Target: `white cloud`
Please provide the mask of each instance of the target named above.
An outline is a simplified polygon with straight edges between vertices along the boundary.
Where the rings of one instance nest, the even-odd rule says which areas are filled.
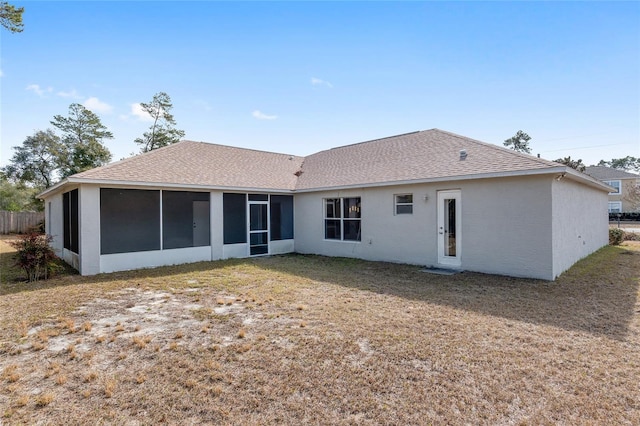
[[[252,112],[252,116],[257,119],[262,120],[274,120],[278,118],[278,116],[276,115],[268,115],[258,110],[256,110]]]
[[[109,113],[113,110],[112,106],[99,100],[97,97],[90,97],[83,103],[84,107],[94,112],[99,113]]]
[[[61,97],[65,98],[80,99],[81,97],[76,90],[77,89],[71,89],[73,90],[67,92],[63,91],[58,91],[56,94]]]
[[[329,88],[333,88],[333,86],[330,82],[320,79],[321,78],[312,77],[311,80],[310,79],[312,85],[317,86],[325,86]]]
[[[53,88],[52,87],[42,88],[37,84],[31,84],[26,87],[26,90],[34,92],[36,94],[41,97],[45,97],[45,95],[52,92]]]
[[[135,104],[131,104],[131,114],[135,117],[140,121],[153,121],[153,119],[142,107],[140,103],[133,103]]]

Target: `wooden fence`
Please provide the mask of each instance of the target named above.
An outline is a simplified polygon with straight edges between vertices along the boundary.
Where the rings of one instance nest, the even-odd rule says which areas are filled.
[[[24,233],[28,231],[33,227],[37,225],[44,220],[44,212],[22,212],[0,211],[0,234]]]

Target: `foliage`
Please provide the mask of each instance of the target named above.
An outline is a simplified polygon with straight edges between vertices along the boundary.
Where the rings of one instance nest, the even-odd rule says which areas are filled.
[[[570,158],[572,157],[568,156],[563,158],[553,160],[558,163],[564,164],[580,172],[584,172],[586,168],[586,166],[582,161],[581,159],[575,160],[574,160]]]
[[[28,136],[21,146],[13,147],[15,152],[10,161],[11,163],[3,168],[3,172],[7,178],[24,183],[36,188],[45,189],[53,185],[55,182],[61,154],[63,148],[60,139],[50,128],[45,131],[36,131],[32,136]]]
[[[62,151],[60,157],[61,174],[63,178],[77,173],[107,164],[112,156],[107,147],[103,145],[103,139],[112,139],[113,135],[101,122],[97,115],[80,104],[74,103],[69,106],[69,117],[56,115],[51,123],[62,132]]]
[[[6,29],[13,33],[18,32],[22,32],[24,25],[22,21],[22,15],[24,11],[24,7],[20,7],[18,8],[12,5],[5,1],[0,2],[0,25]]]
[[[184,131],[175,128],[176,122],[170,111],[173,107],[169,95],[164,92],[160,92],[155,95],[150,103],[140,103],[142,108],[153,120],[153,124],[150,126],[149,131],[144,133],[142,138],[135,138],[135,143],[141,145],[141,152],[147,152],[178,142],[185,135]]]
[[[625,232],[624,239],[624,241],[640,241],[640,233],[636,232]]]
[[[612,245],[619,245],[624,241],[625,237],[625,231],[619,228],[609,228],[609,244]]]
[[[56,257],[54,252],[49,245],[52,240],[52,236],[32,232],[21,236],[18,240],[9,243],[17,250],[15,257],[15,265],[24,270],[27,276],[27,280],[30,282],[38,281],[41,277],[45,279],[49,276],[49,268],[56,268],[55,263]]]
[[[512,137],[504,141],[504,146],[508,147],[515,151],[524,153],[531,154],[531,149],[529,145],[529,140],[532,138],[527,134],[520,130],[518,130],[516,134]]]
[[[617,159],[613,159],[609,161],[602,160],[596,165],[600,166],[604,166],[622,170],[636,172],[640,172],[640,157],[626,156],[627,157]]]
[[[36,198],[36,196],[39,192],[40,189],[28,187],[20,182],[14,183],[6,179],[7,178],[0,173],[0,210],[9,211],[40,211],[44,209],[43,201]]]

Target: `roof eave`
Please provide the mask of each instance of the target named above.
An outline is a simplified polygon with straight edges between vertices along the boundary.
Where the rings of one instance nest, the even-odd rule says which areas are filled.
[[[55,185],[38,195],[39,198],[44,198],[52,195],[60,191],[65,186],[69,184],[84,184],[107,185],[111,187],[139,187],[159,189],[165,188],[178,189],[195,189],[203,191],[211,190],[228,191],[256,192],[263,193],[293,193],[295,190],[280,188],[267,188],[249,187],[210,185],[186,184],[159,182],[128,181],[100,179],[89,179],[69,177]]]
[[[596,180],[574,170],[566,166],[559,166],[540,169],[534,169],[515,171],[496,172],[431,178],[370,183],[363,183],[312,188],[296,189],[295,193],[307,193],[332,190],[343,190],[367,187],[382,187],[413,184],[433,183],[457,181],[510,177],[525,176],[554,175],[563,176],[570,175],[572,179],[604,191],[611,191],[610,187]]]

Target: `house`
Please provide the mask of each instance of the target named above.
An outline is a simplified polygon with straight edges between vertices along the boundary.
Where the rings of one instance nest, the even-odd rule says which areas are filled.
[[[640,210],[640,175],[613,168],[602,166],[591,166],[586,168],[584,172],[594,178],[614,188],[614,191],[609,192],[608,211],[611,213],[636,212]]]
[[[41,194],[45,202],[46,231],[54,237],[52,244],[57,253],[84,275],[191,262],[296,252],[394,262],[552,280],[576,262],[608,243],[607,194],[611,188],[566,166],[437,129],[431,129],[336,148],[301,157],[199,142],[186,141],[71,176]]]

